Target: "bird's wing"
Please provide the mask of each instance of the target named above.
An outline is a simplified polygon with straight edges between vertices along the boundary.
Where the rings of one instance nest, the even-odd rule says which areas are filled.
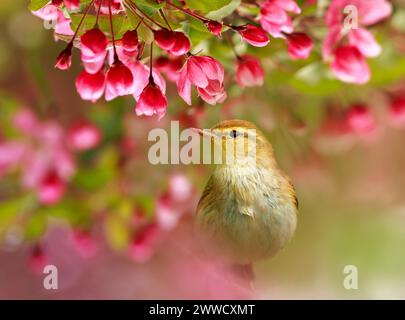
[[[290,178],[286,175],[283,176],[286,178],[287,184],[288,192],[291,196],[293,199],[293,201],[298,212],[298,210],[299,204],[298,199],[296,195],[296,190]]]
[[[210,203],[210,199],[209,199],[211,192],[213,188],[213,180],[211,176],[206,185],[202,195],[198,203],[197,208],[197,215],[201,212],[201,208],[205,205],[209,203]]]

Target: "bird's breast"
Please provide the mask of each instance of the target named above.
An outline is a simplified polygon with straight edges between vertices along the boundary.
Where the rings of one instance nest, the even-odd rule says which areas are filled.
[[[284,194],[283,182],[280,177],[276,177],[265,171],[259,171],[243,172],[239,170],[230,175],[229,172],[218,172],[212,176],[207,186],[209,190],[205,192],[199,206],[197,219],[201,229],[210,235],[212,240],[222,247],[226,253],[236,262],[250,262],[264,257],[273,255],[288,242],[294,232],[296,224],[296,206]]]

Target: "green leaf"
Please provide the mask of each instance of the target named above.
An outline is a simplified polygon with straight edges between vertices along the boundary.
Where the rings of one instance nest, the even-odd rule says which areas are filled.
[[[129,28],[131,22],[124,16],[118,15],[113,17],[113,26],[115,37],[118,38],[122,36]],[[85,18],[80,29],[79,34],[83,34],[87,30],[94,28],[96,20],[96,15],[88,14]],[[109,17],[107,16],[100,16],[98,22],[100,30],[109,35],[111,32]],[[76,30],[84,14],[71,14],[71,20],[72,18],[71,26],[72,30]]]
[[[211,12],[206,16],[209,18],[215,20],[221,20],[226,17],[230,15],[240,6],[241,2],[241,0],[232,0],[230,3],[223,7],[215,11]]]
[[[48,222],[48,220],[47,215],[38,213],[34,213],[30,218],[27,223],[25,230],[25,235],[26,239],[30,241],[34,241],[41,237],[45,232],[47,228]]]
[[[223,8],[233,2],[233,0],[203,0],[205,1],[197,0],[185,0],[187,7],[193,10],[197,10],[203,13],[209,13],[215,11],[217,11]]]
[[[47,4],[49,3],[49,0],[31,0],[28,6],[28,9],[32,11],[36,11],[42,8]]]
[[[145,7],[149,10],[156,11],[164,7],[164,2],[158,3],[157,1],[153,0],[137,0],[136,3],[142,9],[146,8]]]
[[[94,168],[91,168],[87,170],[83,169],[79,171],[74,180],[75,185],[86,190],[96,190],[101,188],[107,184],[114,176],[114,169],[107,167],[98,167]]]
[[[126,247],[128,243],[130,238],[130,234],[125,222],[121,218],[114,215],[109,215],[105,222],[105,228],[107,241],[112,248],[118,250],[122,250]]]

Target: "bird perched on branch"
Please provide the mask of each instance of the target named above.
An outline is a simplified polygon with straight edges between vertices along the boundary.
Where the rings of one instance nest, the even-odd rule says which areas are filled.
[[[214,154],[220,152],[219,160],[206,186],[198,205],[196,218],[198,230],[203,236],[204,242],[209,243],[209,250],[220,256],[230,263],[240,266],[247,277],[252,274],[251,263],[257,260],[273,256],[289,242],[295,231],[297,221],[298,203],[294,189],[288,177],[278,168],[271,145],[257,127],[249,122],[241,120],[227,120],[219,123],[209,130],[196,129],[200,135],[209,139],[214,147]]]

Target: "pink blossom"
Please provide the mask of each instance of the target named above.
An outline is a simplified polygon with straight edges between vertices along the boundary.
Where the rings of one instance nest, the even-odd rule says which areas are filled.
[[[123,96],[128,95],[133,93],[134,87],[134,77],[130,69],[119,61],[117,63],[111,66],[107,72],[106,77],[106,81],[105,98],[108,102],[112,100],[119,96]]]
[[[133,75],[134,80],[133,85],[133,95],[136,101],[138,101],[142,92],[149,82],[150,71],[149,67],[140,62],[141,61],[135,60],[137,61],[130,61],[126,64],[131,71]],[[166,91],[166,83],[160,73],[155,70],[155,67],[152,71],[152,75],[154,83],[159,87],[164,95]]]
[[[336,24],[342,24],[345,17],[344,12],[344,8],[350,5],[356,7],[358,14],[358,21],[361,26],[367,26],[372,25],[386,18],[391,15],[392,11],[392,5],[386,0],[375,0],[371,1],[367,0],[332,0],[331,4],[328,9],[326,13],[326,21],[329,27]]]
[[[376,128],[376,122],[374,117],[367,106],[363,105],[354,105],[348,110],[347,115],[347,120],[350,127],[355,133],[366,134],[373,132]]]
[[[158,115],[159,120],[166,114],[167,104],[167,100],[165,96],[158,85],[157,85],[152,81],[145,87],[141,94],[137,103],[135,111],[138,116],[142,115],[151,116],[155,114]]]
[[[330,27],[326,36],[323,43],[322,52],[324,60],[328,60],[333,57],[334,52],[336,48],[343,36],[343,34],[340,26],[333,26],[331,27]]]
[[[379,56],[382,50],[380,45],[376,41],[372,33],[365,29],[359,28],[361,29],[354,29],[350,31],[348,36],[349,44],[356,47],[364,56],[369,57],[374,57]]]
[[[177,58],[171,59],[162,56],[155,60],[154,65],[155,69],[156,69],[160,72],[165,74],[170,81],[177,82],[177,81],[179,77],[179,72],[181,69],[183,65],[183,59],[181,58]]]
[[[92,74],[96,73],[100,70],[104,63],[105,58],[107,54],[107,47],[108,41],[106,36],[101,30],[97,28],[92,29],[87,31],[80,37],[81,45],[81,59],[87,72]]]
[[[68,139],[64,130],[57,122],[50,120],[41,123],[29,109],[24,109],[15,115],[13,121],[16,128],[29,137],[28,141],[21,142],[17,140],[4,142],[0,143],[0,174],[12,166],[18,166],[22,171],[21,179],[23,187],[35,191],[40,202],[46,205],[50,205],[58,202],[64,195],[67,183],[71,178],[75,171],[75,165],[72,151],[67,144]]]
[[[123,6],[122,5],[122,0],[96,0],[95,5],[96,3],[96,8],[98,11],[98,8],[101,4],[101,8],[100,12],[105,15],[108,15],[109,13],[109,7],[111,3],[111,8],[112,14],[117,14],[124,10]]]
[[[182,32],[177,31],[173,31],[165,29],[161,29],[154,32],[155,41],[160,48],[176,56],[180,56],[189,52],[190,48],[190,41],[186,35]]]
[[[313,42],[312,40],[307,34],[303,33],[294,33],[287,35],[288,48],[288,52],[291,58],[295,60],[296,59],[304,59],[308,58],[313,48]]]
[[[71,10],[77,10],[80,6],[80,0],[63,0],[63,1],[68,9]]]
[[[9,168],[19,164],[23,158],[26,151],[26,147],[24,145],[17,142],[0,142],[0,175]]]
[[[156,205],[156,220],[158,224],[162,229],[169,230],[174,229],[177,224],[179,220],[183,213],[176,207],[171,198],[168,194],[164,194],[158,198]]]
[[[335,54],[334,59],[332,63],[332,70],[336,77],[340,80],[345,82],[359,84],[363,84],[369,81],[370,77],[370,70],[364,57],[356,47],[346,45],[339,47],[335,50]]]
[[[94,74],[88,73],[87,71],[83,70],[78,76],[75,83],[76,89],[82,99],[90,101],[95,102],[103,96],[105,88],[105,73],[101,70]]]
[[[156,244],[159,239],[160,230],[156,224],[150,224],[137,233],[134,238],[129,247],[128,252],[129,255],[134,261],[143,263],[149,260],[153,256],[155,249]]]
[[[252,25],[248,24],[248,25],[238,27],[234,27],[235,30],[239,32],[239,33],[243,39],[245,41],[253,46],[259,47],[263,47],[267,45],[270,41],[270,39],[262,28]]]
[[[51,205],[56,203],[60,201],[63,196],[65,192],[66,188],[65,182],[60,178],[56,171],[51,170],[46,175],[40,183],[38,190],[38,197],[41,203],[45,205]]]
[[[55,68],[57,68],[61,70],[67,70],[71,67],[72,59],[72,44],[68,44],[68,45],[58,56],[55,64]]]
[[[121,42],[123,53],[125,55],[128,57],[133,57],[137,56],[138,50],[138,35],[136,30],[128,30],[123,36]]]
[[[191,183],[187,177],[181,174],[172,174],[169,179],[169,195],[173,201],[178,202],[182,202],[187,201],[192,198],[193,192],[193,188]]]
[[[389,119],[391,123],[395,126],[400,127],[405,127],[405,98],[397,98],[390,104],[389,113]]]
[[[156,202],[156,214],[155,212],[156,221],[161,228],[165,230],[170,230],[176,227],[181,218],[186,215],[195,210],[194,204],[195,196],[194,198],[195,193],[193,188],[186,176],[179,174],[173,174],[170,178],[168,191],[161,195]]]
[[[323,45],[323,56],[325,60],[333,59],[332,70],[340,81],[352,83],[364,83],[368,81],[370,77],[370,73],[366,62],[363,57],[377,57],[381,52],[381,47],[376,41],[373,35],[367,30],[364,27],[374,24],[382,20],[391,15],[392,10],[392,6],[387,0],[377,0],[373,1],[365,0],[333,0],[328,8],[325,19],[329,29],[328,33]],[[336,47],[342,47],[340,43],[346,33],[349,45],[342,46],[346,52],[346,56],[350,55],[352,57],[351,61],[358,60],[352,66],[356,66],[356,70],[350,71],[347,64],[344,68],[337,60],[341,60],[343,51]],[[345,8],[349,5],[354,6],[357,10],[358,20],[357,18],[358,26],[352,26],[349,30],[345,24],[346,15]],[[341,55],[340,57],[336,57],[337,52]],[[348,50],[349,47],[353,49]]]
[[[223,84],[224,78],[224,70],[221,64],[216,60],[208,56],[190,56],[187,60],[180,72],[179,78],[177,84],[179,94],[185,102],[191,105],[191,85],[196,86],[199,94],[203,100],[210,104],[214,104],[224,102],[226,95]]]
[[[40,124],[35,114],[30,110],[26,108],[23,108],[16,113],[13,118],[13,123],[14,125],[17,129],[25,134],[31,135],[35,135],[37,131],[40,126]]]
[[[51,3],[49,3],[42,8],[36,11],[32,11],[33,14],[38,17],[46,21],[56,21],[58,18],[58,8],[54,5]]]
[[[249,55],[245,55],[240,58],[237,63],[236,78],[238,84],[241,88],[248,87],[258,86],[262,86],[264,81],[264,72],[261,66],[259,59]]]
[[[101,137],[101,132],[99,128],[89,121],[81,120],[82,121],[75,122],[69,129],[67,134],[67,138],[70,146],[73,150],[81,151],[90,149],[96,147],[100,143]]]
[[[58,15],[57,22],[55,28],[55,33],[59,35],[72,36],[74,35],[74,31],[71,28],[71,19],[65,17],[65,16],[61,10],[58,10]]]
[[[289,11],[298,15],[301,11],[295,1],[291,0],[283,1],[285,0],[268,0],[260,4],[260,13],[259,20],[262,27],[267,32],[272,36],[276,38],[285,38],[285,33],[289,33],[293,32],[292,18],[288,14]]]

